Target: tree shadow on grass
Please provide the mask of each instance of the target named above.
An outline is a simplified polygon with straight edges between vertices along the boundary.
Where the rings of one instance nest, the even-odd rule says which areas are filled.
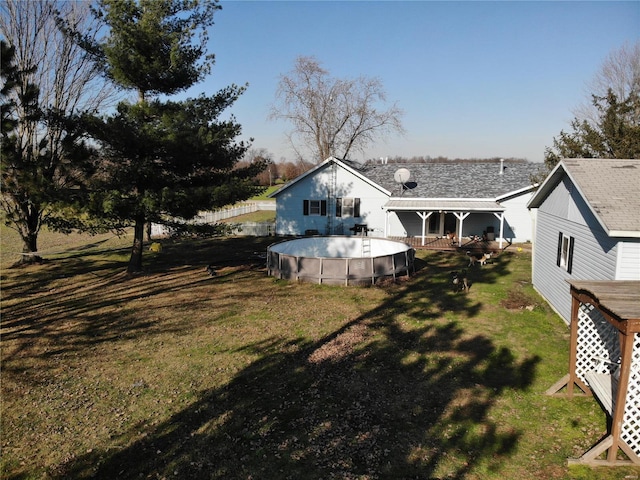
[[[195,401],[160,425],[137,424],[113,443],[124,445],[122,449],[96,450],[76,458],[52,474],[58,478],[192,478],[284,479],[357,478],[464,478],[478,468],[488,472],[508,461],[522,433],[492,421],[489,412],[505,389],[526,389],[532,383],[539,358],[533,357],[518,360],[508,348],[499,348],[485,335],[470,336],[457,322],[438,320],[426,304],[447,305],[474,316],[479,308],[470,296],[456,296],[447,290],[443,266],[442,272],[432,272],[433,289],[418,279],[391,288],[387,301],[316,342],[275,338],[241,347],[260,357],[221,388],[200,391]],[[423,299],[425,303],[413,310],[408,308]]]
[[[185,239],[166,241],[167,248],[163,255],[150,258],[147,272],[135,277],[128,276],[119,266],[119,260],[105,260],[103,253],[114,254],[123,250],[114,249],[103,252],[88,252],[83,256],[74,250],[73,254],[50,262],[43,266],[24,270],[9,282],[3,282],[3,311],[1,331],[4,346],[2,358],[5,378],[19,378],[19,383],[38,383],[47,377],[47,369],[57,369],[60,356],[75,356],[84,349],[103,344],[152,335],[161,329],[164,334],[173,331],[177,334],[192,326],[185,322],[176,322],[170,325],[156,321],[145,305],[148,299],[152,309],[158,307],[152,299],[172,295],[189,298],[189,292],[204,291],[205,296],[213,281],[224,281],[226,276],[233,273],[222,273],[214,280],[205,272],[204,265],[214,262],[222,268],[235,267],[230,272],[260,268],[260,260],[255,254],[269,243],[268,239],[228,239],[189,241]],[[24,357],[38,362],[38,369],[20,367]]]

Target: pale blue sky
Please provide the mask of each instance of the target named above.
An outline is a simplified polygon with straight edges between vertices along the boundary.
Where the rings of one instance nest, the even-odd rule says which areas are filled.
[[[586,85],[611,51],[640,40],[640,2],[443,2],[421,1],[255,1],[223,0],[211,33],[209,50],[217,59],[210,77],[187,92],[190,97],[202,92],[211,93],[232,83],[250,86],[231,111],[243,127],[243,139],[254,137],[253,148],[266,148],[276,161],[295,159],[284,135],[291,125],[268,120],[269,107],[274,101],[279,76],[291,70],[298,55],[315,56],[332,75],[340,78],[363,76],[380,78],[390,99],[404,111],[403,122],[407,134],[371,146],[365,153],[352,156],[355,161],[384,156],[439,156],[471,158],[517,157],[539,162],[560,131],[569,129],[573,110],[587,97]]]

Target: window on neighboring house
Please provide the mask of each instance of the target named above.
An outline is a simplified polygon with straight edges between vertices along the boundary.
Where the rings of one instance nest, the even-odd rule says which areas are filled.
[[[360,198],[336,198],[336,217],[360,217]]]
[[[303,200],[303,215],[320,216],[326,216],[327,212],[327,200]]]
[[[572,267],[574,244],[574,238],[561,232],[560,231],[558,239],[557,262],[557,266],[563,268],[570,274],[572,271]]]

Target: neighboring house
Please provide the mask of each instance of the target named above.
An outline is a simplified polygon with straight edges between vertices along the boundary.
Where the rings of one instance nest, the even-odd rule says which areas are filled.
[[[390,237],[426,237],[444,236],[448,232],[455,233],[459,238],[487,234],[501,241],[524,242],[533,240],[531,216],[526,206],[535,189],[531,182],[532,175],[538,173],[540,164],[492,162],[406,164],[402,165],[382,163],[364,165],[331,157],[285,185],[270,196],[276,199],[276,235],[302,235],[316,232],[325,235],[346,235],[358,232],[359,227],[365,228],[375,236]]]
[[[571,302],[570,289],[566,280],[640,280],[640,160],[598,159],[563,159],[548,176],[528,203],[529,208],[534,209],[535,229],[532,272],[533,285],[568,324],[571,317]]]

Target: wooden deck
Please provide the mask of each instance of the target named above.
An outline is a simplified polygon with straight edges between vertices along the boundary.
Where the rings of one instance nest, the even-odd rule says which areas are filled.
[[[460,247],[456,241],[453,245],[451,239],[432,237],[425,237],[424,245],[422,245],[422,237],[390,237],[390,239],[404,242],[416,249],[423,249],[445,251],[457,251],[459,250],[477,252],[490,252],[497,253],[507,248],[511,243],[504,241],[501,249],[498,241],[478,241],[467,238],[463,238]]]

